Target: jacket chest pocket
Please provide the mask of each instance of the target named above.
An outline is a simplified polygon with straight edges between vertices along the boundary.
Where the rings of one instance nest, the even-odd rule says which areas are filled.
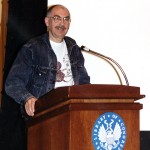
[[[33,81],[33,85],[37,87],[41,87],[42,86],[46,83],[48,76],[49,71],[50,69],[48,67],[36,66],[33,72],[33,76],[32,77]]]

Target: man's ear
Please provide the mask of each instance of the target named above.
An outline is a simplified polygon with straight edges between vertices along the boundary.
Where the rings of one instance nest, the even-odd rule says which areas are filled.
[[[47,17],[46,16],[44,20],[46,25],[47,27],[49,23],[49,18]]]

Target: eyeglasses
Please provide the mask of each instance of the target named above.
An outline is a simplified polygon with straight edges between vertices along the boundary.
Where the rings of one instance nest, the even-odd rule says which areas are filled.
[[[52,18],[56,24],[57,23],[58,23],[62,21],[63,18],[64,23],[70,23],[70,21],[71,21],[69,16],[65,17],[61,18],[63,17],[57,16],[52,16],[54,17],[49,17],[47,18]]]

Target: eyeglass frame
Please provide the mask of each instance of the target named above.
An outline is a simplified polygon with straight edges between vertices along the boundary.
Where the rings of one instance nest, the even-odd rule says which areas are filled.
[[[46,17],[49,18],[53,19],[54,22],[57,23],[61,22],[63,18],[63,21],[66,23],[70,23],[71,21],[70,16],[63,17],[56,15],[52,17],[48,16]],[[67,19],[69,20],[66,20]]]

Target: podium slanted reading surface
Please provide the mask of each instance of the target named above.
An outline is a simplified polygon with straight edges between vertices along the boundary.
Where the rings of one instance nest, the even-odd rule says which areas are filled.
[[[85,85],[80,85],[65,87],[61,87],[51,91],[39,99],[36,104],[36,109],[35,116],[31,120],[27,121],[28,133],[28,150],[95,150],[92,140],[92,130],[95,122],[99,116],[107,112],[113,112],[118,114],[123,120],[126,126],[126,133],[127,135],[124,150],[140,150],[140,119],[139,117],[140,109],[142,109],[142,104],[135,102],[145,96],[140,94],[140,89],[139,87],[120,85],[112,85],[90,84]]]

